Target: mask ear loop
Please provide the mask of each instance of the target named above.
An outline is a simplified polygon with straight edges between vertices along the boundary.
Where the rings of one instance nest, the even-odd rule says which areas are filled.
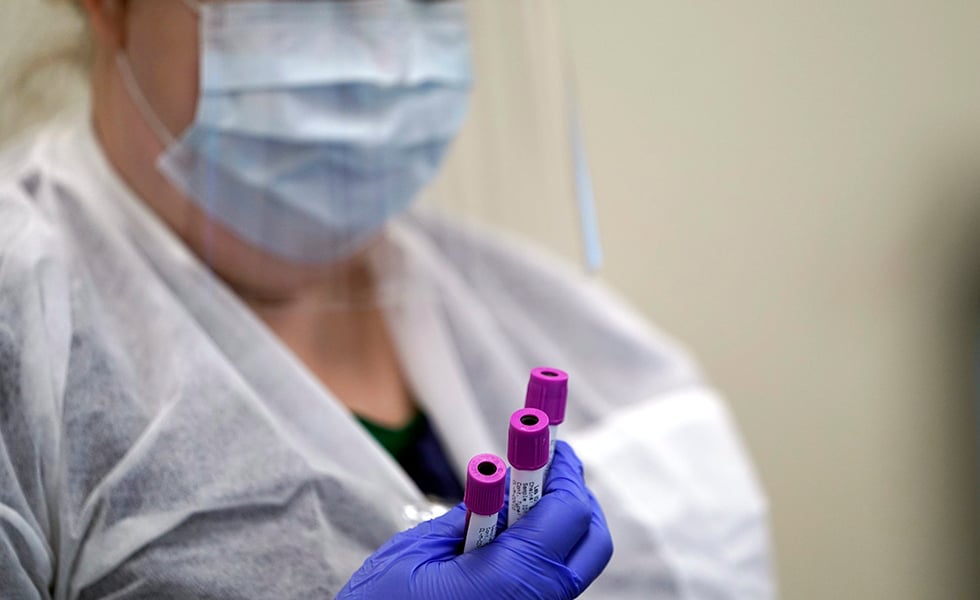
[[[191,11],[198,15],[202,14],[203,6],[199,0],[181,0]]]
[[[136,79],[126,52],[121,50],[116,54],[115,61],[124,86],[144,120],[164,147],[171,148],[177,141],[160,119],[143,92]]]
[[[163,146],[168,148],[174,146],[177,140],[163,123],[143,92],[134,74],[130,60],[124,50],[120,50],[115,57],[115,61],[123,82],[124,87],[145,121]],[[202,4],[197,0],[180,0],[184,5],[196,15],[201,16],[203,9]]]

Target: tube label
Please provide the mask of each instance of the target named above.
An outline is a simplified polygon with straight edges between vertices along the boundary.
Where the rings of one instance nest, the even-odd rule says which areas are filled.
[[[542,495],[545,468],[532,471],[524,471],[516,469],[511,469],[511,484],[508,514],[508,526],[512,525],[529,511],[540,499]]]
[[[497,532],[497,526],[498,518],[497,514],[485,516],[470,512],[468,516],[468,522],[464,545],[464,552],[468,552],[474,549],[485,546],[495,539]]]

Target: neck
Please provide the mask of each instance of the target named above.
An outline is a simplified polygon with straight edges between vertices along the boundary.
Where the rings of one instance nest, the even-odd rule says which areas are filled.
[[[338,309],[329,303],[334,299],[310,292],[286,299],[282,298],[272,301],[249,301],[252,308],[320,381],[342,402],[355,413],[379,425],[394,428],[402,427],[411,420],[416,410],[403,375],[398,357],[382,310],[375,302]]]

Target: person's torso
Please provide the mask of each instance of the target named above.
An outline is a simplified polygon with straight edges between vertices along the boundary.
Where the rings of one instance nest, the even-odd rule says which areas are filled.
[[[51,436],[44,438],[43,493],[52,522],[45,533],[54,557],[51,578],[58,598],[289,598],[333,596],[366,556],[401,528],[430,515],[420,491],[356,420],[184,246],[127,193],[105,164],[84,155],[94,149],[79,133],[54,129],[15,161],[8,159],[0,196],[0,214],[26,214],[52,237],[51,247],[31,250],[22,279],[0,277],[0,290],[29,304],[38,294],[48,305],[43,316],[16,321],[26,336],[34,326],[48,328],[49,361],[23,365],[28,377],[51,394],[53,410],[37,412]],[[581,439],[584,460],[623,553],[592,588],[598,597],[646,597],[655,587],[666,597],[682,597],[682,577],[669,558],[674,541],[659,537],[680,515],[632,504],[629,478],[647,475],[653,480],[678,468],[676,429],[628,432],[630,414],[670,418],[695,441],[701,418],[729,438],[727,417],[695,392],[686,404],[696,407],[687,426],[681,404],[686,390],[701,390],[698,374],[685,357],[602,291],[532,249],[435,219],[410,217],[392,226],[391,239],[405,258],[413,293],[388,307],[388,319],[406,374],[454,468],[461,474],[469,457],[483,451],[504,452],[507,417],[522,404],[528,370],[546,363],[572,372],[568,415],[562,436]],[[735,517],[759,518],[751,475],[742,472],[738,443],[726,438],[707,451],[733,453],[718,467],[742,488],[732,487]],[[22,239],[0,225],[0,254],[17,256]],[[686,474],[677,472],[664,507],[687,496]],[[66,281],[28,292],[25,283],[52,270]],[[649,404],[678,391],[682,400]],[[0,320],[16,320],[18,315],[0,310]]]

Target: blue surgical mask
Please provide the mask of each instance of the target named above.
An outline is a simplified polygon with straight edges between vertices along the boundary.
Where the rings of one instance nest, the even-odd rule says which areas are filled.
[[[118,61],[129,91],[166,148],[158,163],[160,171],[211,217],[252,245],[292,262],[328,263],[350,256],[369,243],[392,217],[404,211],[436,173],[466,114],[472,80],[466,19],[461,1],[419,2],[411,0],[194,2],[185,0],[200,15],[202,48],[200,98],[194,123],[178,138],[171,137],[140,90],[124,53]]]

